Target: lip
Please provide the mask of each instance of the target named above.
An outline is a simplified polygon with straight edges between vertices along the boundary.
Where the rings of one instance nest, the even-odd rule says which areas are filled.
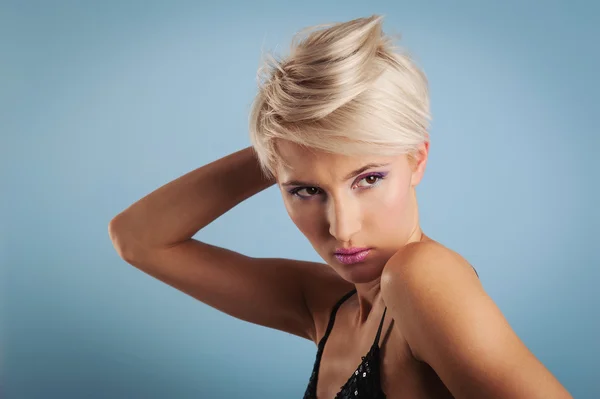
[[[368,248],[360,248],[355,247],[351,248],[340,248],[336,249],[335,254],[336,255],[351,255],[368,250],[370,249]]]
[[[359,263],[365,260],[369,253],[370,253],[370,249],[364,249],[354,253],[349,254],[335,253],[334,255],[338,261],[344,264],[349,265]]]

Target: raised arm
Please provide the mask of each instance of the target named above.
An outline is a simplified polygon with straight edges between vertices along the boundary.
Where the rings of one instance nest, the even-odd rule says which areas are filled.
[[[255,155],[250,147],[224,157],[190,172],[170,182],[139,200],[112,219],[109,225],[109,235],[118,253],[125,261],[146,273],[188,294],[202,302],[237,318],[297,335],[315,341],[315,327],[311,310],[306,300],[307,286],[319,286],[319,281],[326,284],[328,279],[335,282],[339,277],[323,264],[276,258],[254,258],[223,248],[204,243],[191,238],[201,229],[242,201],[274,184],[274,180],[266,180],[261,172]]]

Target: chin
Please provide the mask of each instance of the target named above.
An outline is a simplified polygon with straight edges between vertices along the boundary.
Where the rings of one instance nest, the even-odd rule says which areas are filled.
[[[371,282],[380,278],[382,274],[385,264],[380,264],[377,262],[365,262],[351,265],[337,265],[336,269],[341,276],[346,280],[354,284],[362,284]]]

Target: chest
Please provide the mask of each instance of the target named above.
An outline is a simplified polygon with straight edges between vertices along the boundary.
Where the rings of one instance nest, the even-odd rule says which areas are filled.
[[[431,367],[414,359],[406,342],[392,322],[385,323],[380,343],[376,349],[378,364],[373,364],[375,358],[371,339],[349,340],[343,336],[330,337],[322,354],[318,381],[316,389],[318,399],[334,399],[339,393],[342,398],[357,398],[380,399],[376,394],[380,389],[384,392],[387,399],[424,399],[429,398],[444,399],[453,397]]]

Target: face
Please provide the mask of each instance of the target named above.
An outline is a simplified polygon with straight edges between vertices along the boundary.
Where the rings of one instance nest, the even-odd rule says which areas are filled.
[[[279,142],[278,146],[279,154],[290,167],[279,166],[276,177],[288,214],[301,232],[305,235],[319,255],[345,279],[353,283],[365,283],[379,278],[386,263],[398,249],[405,245],[418,227],[418,216],[415,189],[422,177],[427,159],[428,144],[424,144],[421,151],[412,163],[406,155],[392,156],[348,156],[308,150],[289,142]],[[336,251],[350,248],[368,248],[368,250],[353,256],[336,255]]]

